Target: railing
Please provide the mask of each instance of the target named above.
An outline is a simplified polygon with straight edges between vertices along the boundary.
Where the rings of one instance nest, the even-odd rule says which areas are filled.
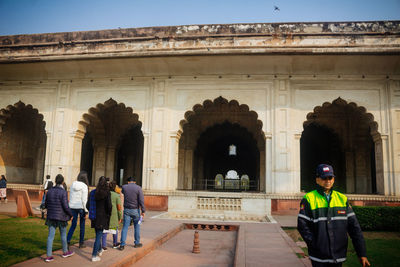
[[[193,184],[193,188],[198,190],[217,191],[239,192],[244,191],[259,191],[259,182],[255,180],[251,180],[246,183],[242,183],[240,179],[235,180],[233,179],[224,179],[221,184],[217,185],[215,179],[204,179],[198,183]]]

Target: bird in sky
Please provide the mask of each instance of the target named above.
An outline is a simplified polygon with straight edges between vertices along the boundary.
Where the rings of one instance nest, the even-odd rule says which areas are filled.
[[[274,11],[280,11],[279,7],[274,5]]]

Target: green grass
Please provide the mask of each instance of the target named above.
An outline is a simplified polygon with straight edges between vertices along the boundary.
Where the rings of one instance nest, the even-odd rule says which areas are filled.
[[[37,217],[21,218],[17,218],[0,215],[0,234],[1,238],[0,247],[0,267],[9,266],[19,262],[27,260],[31,258],[40,256],[46,253],[46,245],[48,233],[48,228],[44,223],[46,222]],[[85,238],[87,239],[94,238],[95,234],[93,229],[90,228],[90,220],[86,220]],[[62,248],[59,230],[57,230],[53,244],[53,251],[60,249]],[[72,244],[79,241],[79,223],[71,241]],[[67,230],[69,230],[70,222]]]
[[[400,233],[393,233],[393,236],[388,238],[368,238],[368,235],[365,235],[366,244],[367,248],[367,253],[368,259],[372,266],[379,267],[379,266],[386,267],[395,267],[399,266],[400,260]],[[349,242],[347,260],[343,265],[343,267],[347,267],[360,266],[358,259],[353,246],[351,242]],[[373,233],[380,233],[378,232],[370,232]],[[385,231],[381,234],[386,233]]]
[[[395,267],[399,266],[400,258],[400,232],[364,232],[364,237],[366,242],[368,259],[372,266],[377,267]],[[343,265],[343,267],[359,267],[360,265],[359,261],[353,246],[350,237],[348,246],[347,261]],[[299,241],[303,241],[296,228],[284,228],[285,232],[296,242]],[[308,255],[307,248],[302,248],[306,255]]]

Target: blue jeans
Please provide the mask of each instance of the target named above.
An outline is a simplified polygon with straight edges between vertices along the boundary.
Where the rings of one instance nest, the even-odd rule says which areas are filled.
[[[113,245],[117,244],[118,242],[118,226],[116,229],[116,234],[113,234]]]
[[[101,242],[103,231],[103,229],[99,229],[95,228],[96,238],[95,236],[95,241],[93,246],[92,257],[98,256],[97,255],[97,254],[101,248]]]
[[[102,247],[106,247],[107,233],[103,233],[102,238]],[[113,234],[113,245],[116,244],[117,244],[118,234],[118,226],[116,229],[116,234]]]
[[[47,241],[47,257],[53,256],[52,255],[52,247],[54,239],[56,229],[57,228],[53,226],[49,226],[49,231]],[[60,226],[59,228],[60,232],[62,245],[62,249],[64,253],[68,251],[68,248],[66,234],[66,226],[64,227]]]
[[[78,214],[80,218],[80,231],[79,242],[81,245],[84,241],[85,229],[85,213],[84,209],[71,209],[73,215],[73,219],[67,236],[67,242],[69,243],[71,240],[77,224]]]
[[[123,215],[123,228],[121,234],[121,246],[125,246],[125,242],[127,237],[128,228],[130,224],[131,220],[131,218],[133,219],[134,229],[134,236],[135,242],[134,240],[135,245],[140,243],[140,226],[138,222],[140,218],[140,214],[139,209],[124,209]]]

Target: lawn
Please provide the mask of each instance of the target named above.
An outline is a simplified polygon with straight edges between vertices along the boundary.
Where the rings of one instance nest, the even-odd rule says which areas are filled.
[[[37,217],[21,218],[17,218],[8,216],[0,215],[0,234],[1,238],[0,247],[0,267],[9,266],[14,264],[31,258],[40,256],[46,253],[46,245],[48,232],[48,228],[44,223],[46,222]],[[85,239],[95,238],[94,230],[90,228],[90,220],[86,220],[86,224]],[[61,249],[61,241],[59,232],[57,229],[53,245],[53,251]],[[74,233],[71,243],[77,243],[79,240],[79,224]],[[67,232],[69,227],[68,225]]]
[[[367,255],[372,267],[395,267],[399,266],[400,258],[400,232],[364,232],[364,237],[366,241],[367,251]],[[347,261],[343,265],[343,267],[359,267],[360,265],[351,241],[349,241],[348,251],[347,256]],[[302,239],[298,232],[296,228],[284,228],[285,232],[295,241],[302,241]],[[306,253],[307,255],[307,249],[304,249]]]

